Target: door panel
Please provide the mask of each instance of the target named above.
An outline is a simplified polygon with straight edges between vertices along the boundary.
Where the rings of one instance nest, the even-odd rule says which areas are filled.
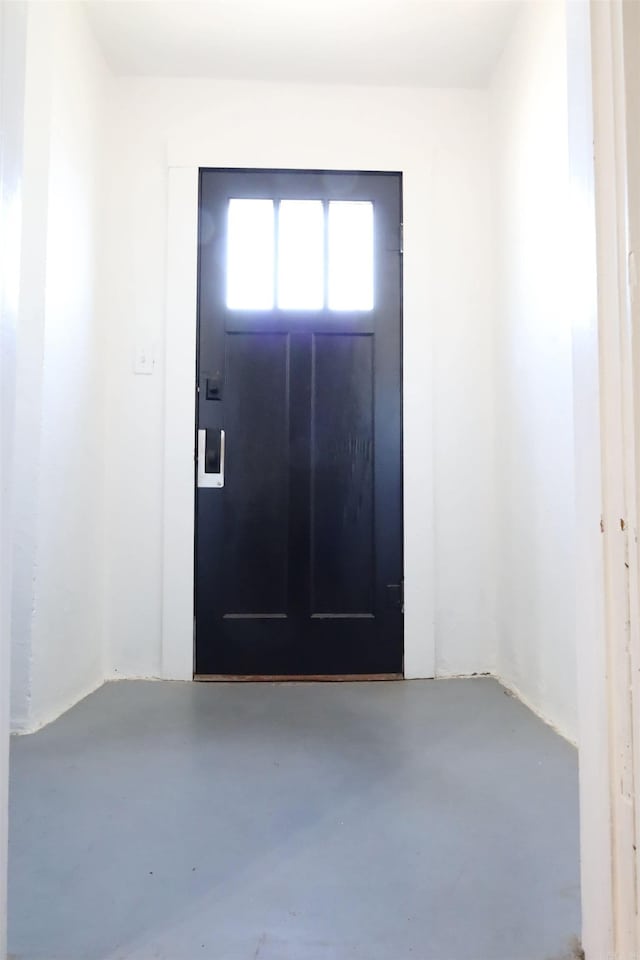
[[[288,546],[288,463],[289,355],[287,334],[229,334],[226,339],[226,391],[225,408],[226,470],[224,519],[222,547],[224,555],[222,603],[226,616],[285,613],[287,606]]]
[[[402,559],[400,174],[202,170],[200,184],[199,304],[197,428],[225,436],[224,487],[199,486],[196,492],[196,673],[221,675],[286,675],[395,674],[402,672],[403,650],[401,595]],[[310,206],[282,203],[288,200],[316,201]]]
[[[373,542],[374,521],[373,510],[373,336],[322,334],[313,337],[312,398],[312,558],[312,615],[338,615],[348,614],[373,615],[374,583],[375,576]]]

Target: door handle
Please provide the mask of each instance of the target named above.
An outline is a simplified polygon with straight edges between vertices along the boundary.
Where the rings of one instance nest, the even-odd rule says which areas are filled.
[[[198,429],[197,477],[197,487],[202,488],[220,488],[224,486],[225,459],[225,431],[221,429]]]

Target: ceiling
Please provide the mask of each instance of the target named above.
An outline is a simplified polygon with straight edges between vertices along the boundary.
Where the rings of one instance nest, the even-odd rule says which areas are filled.
[[[87,0],[86,5],[92,26],[114,74],[177,77],[222,77],[279,81],[395,85],[485,87],[521,5],[515,0],[207,0],[203,3],[192,0]]]

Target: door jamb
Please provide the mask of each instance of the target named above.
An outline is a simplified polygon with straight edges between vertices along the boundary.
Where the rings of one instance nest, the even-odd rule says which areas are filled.
[[[192,680],[194,668],[194,590],[195,416],[198,199],[199,169],[195,167],[169,167],[166,330],[165,337],[165,423],[163,515],[162,626],[162,674],[165,679]]]
[[[194,676],[194,581],[195,427],[196,417],[195,396],[197,320],[199,164],[168,166],[168,237],[166,283],[164,452],[163,475],[162,617],[161,652],[161,675],[163,679],[192,680]],[[405,539],[402,557],[406,556],[406,504],[405,500],[403,532]],[[410,675],[406,668],[406,617],[403,640],[405,653],[405,677]]]
[[[637,783],[639,738],[633,736],[639,722],[638,670],[640,617],[638,599],[638,436],[640,408],[630,309],[628,226],[629,212],[627,136],[623,7],[619,0],[607,3],[567,0],[570,135],[569,139],[572,234],[570,248],[572,285],[577,535],[577,608],[583,945],[587,960],[633,960],[640,945],[637,908]]]

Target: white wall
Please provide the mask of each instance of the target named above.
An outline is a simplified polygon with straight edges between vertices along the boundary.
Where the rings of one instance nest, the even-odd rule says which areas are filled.
[[[105,155],[109,132],[105,125],[108,76],[80,4],[30,4],[28,18],[25,118],[25,198],[18,354],[16,433],[15,578],[13,596],[13,723],[15,729],[31,729],[47,721],[99,684],[104,677],[105,612],[104,605],[104,391],[106,350],[99,264],[102,258]]]
[[[395,89],[194,80],[118,79],[107,76],[78,4],[39,4],[31,6],[25,135],[26,206],[18,384],[17,474],[13,707],[15,727],[29,729],[54,715],[108,676],[162,676],[162,530],[168,169],[197,165],[401,170],[405,176],[404,347],[406,670],[408,677],[495,672],[569,736],[575,735],[572,597],[573,520],[570,333],[562,303],[562,223],[567,177],[565,62],[562,3],[527,4],[488,91]],[[154,375],[134,376],[133,353],[139,343],[155,352]],[[193,336],[193,319],[185,316],[185,335]]]
[[[479,91],[440,91],[256,84],[214,81],[122,79],[117,82],[114,114],[117,130],[111,200],[109,412],[107,455],[108,490],[107,599],[112,673],[119,676],[161,675],[161,589],[163,425],[163,368],[168,165],[258,166],[401,170],[404,175],[405,247],[404,353],[406,662],[408,676],[489,671],[495,664],[495,599],[493,583],[491,252],[487,242],[490,214],[486,93]],[[152,377],[132,375],[132,354],[137,341],[155,346],[156,370]]]
[[[564,4],[558,0],[525,5],[493,78],[490,95],[497,252],[496,295],[496,476],[498,636],[497,668],[499,675],[539,712],[572,739],[577,737],[575,618],[575,525],[571,315],[569,310],[567,257],[569,192],[566,29]]]
[[[0,8],[0,959],[6,956],[7,848],[9,709],[10,611],[12,572],[13,423],[15,403],[16,357],[22,192],[23,113],[24,107],[25,10],[22,4],[2,4]]]

